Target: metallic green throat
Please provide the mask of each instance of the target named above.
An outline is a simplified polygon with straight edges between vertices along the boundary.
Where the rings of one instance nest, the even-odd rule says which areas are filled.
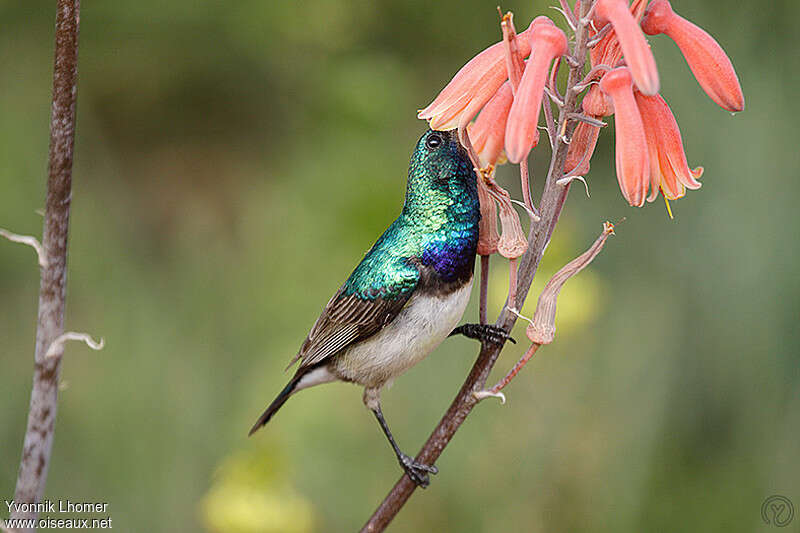
[[[471,164],[453,132],[436,132],[428,130],[419,140],[411,159],[405,203],[401,214],[382,235],[348,279],[343,288],[344,295],[353,294],[366,299],[395,299],[414,289],[424,271],[432,271],[441,282],[449,284],[469,281],[472,275],[477,244],[480,215],[475,176]]]

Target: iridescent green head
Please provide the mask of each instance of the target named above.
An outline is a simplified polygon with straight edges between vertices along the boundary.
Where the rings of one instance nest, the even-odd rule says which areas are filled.
[[[424,269],[426,273],[425,279],[431,284],[430,272],[435,272],[437,281],[457,286],[471,279],[478,238],[480,211],[477,190],[476,176],[468,157],[458,141],[456,132],[441,132],[428,130],[418,141],[411,158],[405,203],[401,214],[382,235],[357,267],[343,287],[343,295],[354,294],[363,299],[387,298],[392,299],[406,295],[418,286]]]
[[[407,214],[416,211],[439,210],[445,207],[459,204],[477,208],[477,200],[476,177],[466,152],[460,143],[456,131],[438,131],[428,130],[420,138],[412,155],[409,168],[406,202],[404,210]]]

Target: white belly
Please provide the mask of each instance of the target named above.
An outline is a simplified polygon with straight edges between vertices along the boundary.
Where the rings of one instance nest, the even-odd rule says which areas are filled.
[[[348,348],[336,357],[335,371],[341,378],[348,379],[369,387],[379,387],[407,370],[420,361],[435,349],[454,329],[463,315],[470,296],[472,281],[470,280],[466,285],[449,295],[441,297],[423,294],[414,294],[395,319],[371,338]]]

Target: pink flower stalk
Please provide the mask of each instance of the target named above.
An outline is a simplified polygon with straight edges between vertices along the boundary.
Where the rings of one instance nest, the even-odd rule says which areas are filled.
[[[565,34],[551,22],[534,25],[531,37],[532,47],[531,56],[527,63],[510,111],[506,129],[506,151],[509,161],[517,163],[526,158],[538,138],[537,125],[545,84],[548,77],[550,62],[567,52],[567,40]]]
[[[625,66],[611,70],[600,80],[600,89],[612,99],[615,113],[616,172],[622,193],[631,206],[641,207],[644,203],[649,183],[650,164],[643,123],[633,93],[631,72]]]
[[[500,156],[504,143],[506,123],[513,98],[511,84],[506,81],[483,109],[474,123],[470,124],[468,130],[470,139],[474,149],[478,155],[480,166],[484,168],[491,165],[496,165]]]
[[[508,77],[506,66],[505,43],[499,42],[484,50],[463,66],[432,103],[418,112],[418,118],[428,120],[431,128],[437,130],[448,130],[467,125],[478,112],[492,97]],[[536,21],[535,19],[527,30],[517,35],[518,50],[521,57],[529,56],[531,49],[529,36]]]
[[[737,76],[731,61],[716,40],[701,28],[675,13],[668,0],[656,0],[647,8],[641,27],[647,35],[666,34],[678,45],[697,81],[712,100],[725,109],[732,112],[741,112],[744,108],[744,96]]]
[[[627,64],[630,69],[637,86],[644,94],[651,95],[658,93],[659,87],[659,80],[655,60],[640,27],[630,11],[626,0],[597,0],[595,7],[595,20],[600,23],[611,22]]]
[[[684,197],[686,189],[698,189],[702,185],[696,180],[703,174],[703,166],[691,170],[688,165],[678,125],[668,105],[660,95],[647,96],[637,92],[635,98],[641,116],[648,145],[650,169],[651,193],[647,200],[653,202],[660,189],[668,200],[672,200]]]

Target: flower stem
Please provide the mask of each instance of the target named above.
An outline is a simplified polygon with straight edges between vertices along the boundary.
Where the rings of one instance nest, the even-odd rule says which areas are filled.
[[[488,282],[490,263],[490,255],[480,255],[480,297],[479,318],[480,324],[488,324],[488,319],[487,303],[488,297]]]

